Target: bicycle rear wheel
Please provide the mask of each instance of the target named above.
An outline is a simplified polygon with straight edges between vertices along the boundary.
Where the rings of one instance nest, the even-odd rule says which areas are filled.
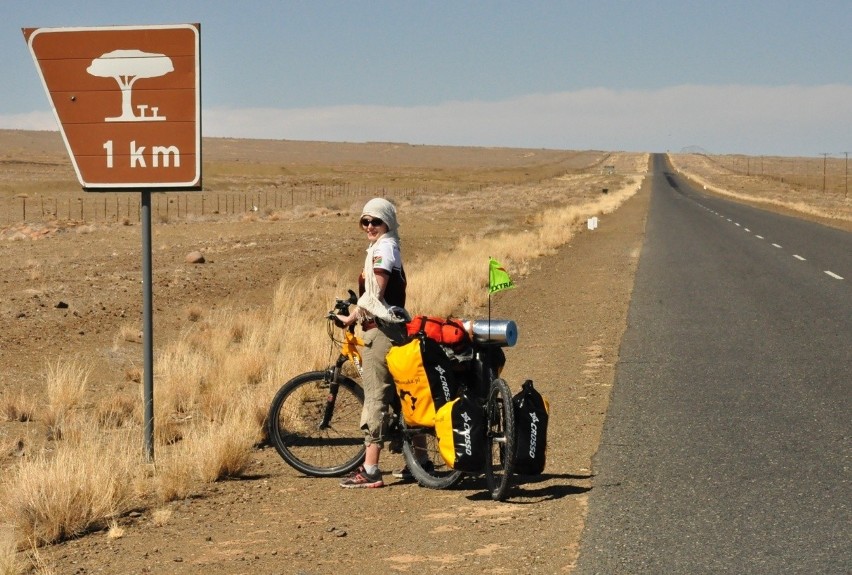
[[[434,428],[418,427],[406,427],[403,422],[403,452],[406,463],[413,476],[421,486],[434,489],[446,489],[458,483],[462,477],[463,472],[454,470],[447,465],[440,453]]]
[[[485,477],[492,499],[502,502],[506,497],[510,486],[515,457],[515,427],[511,393],[507,383],[503,379],[497,378],[490,385],[486,406],[486,413],[488,425],[488,434],[489,451],[486,455]]]
[[[363,431],[359,427],[364,398],[362,389],[355,381],[340,375],[335,383],[330,382],[328,372],[316,371],[302,374],[287,382],[276,394],[269,409],[267,425],[269,439],[285,462],[305,474],[320,477],[338,476],[350,472],[363,462],[365,451]]]

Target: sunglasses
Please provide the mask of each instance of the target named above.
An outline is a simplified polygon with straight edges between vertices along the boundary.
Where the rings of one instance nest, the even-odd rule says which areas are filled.
[[[376,228],[384,224],[383,220],[376,218],[369,219],[365,218],[360,219],[360,224],[364,229],[371,225]]]

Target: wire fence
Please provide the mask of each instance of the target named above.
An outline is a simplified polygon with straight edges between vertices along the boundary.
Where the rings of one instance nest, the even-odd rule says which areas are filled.
[[[749,177],[759,177],[787,184],[799,189],[840,195],[845,198],[849,198],[849,168],[848,155],[839,158],[826,155],[818,158],[722,155],[724,156],[709,156],[717,164],[736,174]]]
[[[326,207],[346,209],[358,199],[377,196],[396,198],[407,198],[418,193],[428,193],[428,188],[402,188],[354,186],[345,183],[336,185],[319,185],[304,187],[275,187],[258,191],[196,192],[159,192],[152,194],[152,218],[157,222],[223,218],[259,212],[267,214],[299,207]],[[108,222],[139,222],[141,217],[139,192],[76,192],[30,195],[19,194],[12,197],[0,197],[0,225],[24,224],[53,220],[65,220],[85,223]]]

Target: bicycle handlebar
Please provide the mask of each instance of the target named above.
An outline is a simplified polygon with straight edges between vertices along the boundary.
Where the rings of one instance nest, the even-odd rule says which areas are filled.
[[[350,306],[355,304],[357,301],[357,296],[352,289],[348,290],[349,295],[349,299],[337,299],[336,298],[334,308],[327,313],[326,318],[334,321],[335,325],[340,328],[346,327],[337,319],[336,315],[349,315],[350,311]]]

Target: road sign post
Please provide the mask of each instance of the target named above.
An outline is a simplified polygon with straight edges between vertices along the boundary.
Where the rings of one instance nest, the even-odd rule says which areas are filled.
[[[87,191],[140,191],[142,239],[143,329],[143,426],[145,454],[150,462],[154,460],[153,359],[153,299],[152,284],[151,191],[200,190],[202,186],[200,91],[200,24],[179,24],[175,25],[72,28],[24,28],[23,32],[52,108],[81,186]]]
[[[154,407],[153,392],[154,388],[153,373],[153,291],[152,287],[153,277],[151,219],[151,192],[143,189],[140,200],[141,206],[142,246],[143,327],[143,440],[146,457],[149,462],[154,461]]]

